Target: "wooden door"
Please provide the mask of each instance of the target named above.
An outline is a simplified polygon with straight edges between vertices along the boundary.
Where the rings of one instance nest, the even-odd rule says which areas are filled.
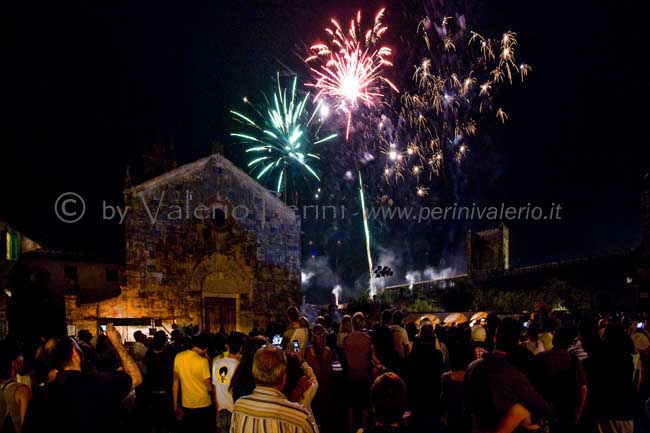
[[[223,327],[227,333],[236,330],[237,321],[236,310],[236,298],[206,297],[204,301],[206,322],[206,332],[216,333]]]

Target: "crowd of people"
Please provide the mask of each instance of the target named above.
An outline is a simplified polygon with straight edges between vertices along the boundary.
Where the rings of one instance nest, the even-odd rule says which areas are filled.
[[[577,317],[569,314],[557,315],[546,310],[515,318],[493,315],[474,321],[444,326],[425,317],[405,323],[402,311],[384,308],[379,317],[366,318],[361,312],[343,316],[340,323],[325,313],[312,324],[294,307],[289,307],[285,329],[254,330],[248,335],[238,332],[201,333],[198,327],[173,330],[170,335],[160,330],[149,336],[136,331],[133,342],[126,342],[111,324],[95,338],[85,329],[76,335],[42,339],[34,350],[9,340],[2,342],[2,363],[0,370],[0,432],[39,433],[52,430],[74,433],[107,432],[269,433],[274,432],[312,433],[485,432],[573,432],[626,433],[650,431],[650,338],[642,318],[622,315]]]

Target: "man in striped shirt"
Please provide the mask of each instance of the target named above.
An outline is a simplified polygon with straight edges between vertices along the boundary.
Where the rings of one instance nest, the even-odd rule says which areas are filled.
[[[235,403],[232,416],[230,433],[318,433],[318,429],[313,418],[301,404],[289,402],[282,392],[286,382],[286,373],[287,363],[285,354],[280,347],[270,346],[261,347],[256,353],[254,358],[252,374],[257,386],[252,394],[238,399]]]

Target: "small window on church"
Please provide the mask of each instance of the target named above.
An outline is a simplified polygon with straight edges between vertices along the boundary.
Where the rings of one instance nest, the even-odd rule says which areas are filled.
[[[215,208],[212,212],[212,221],[215,226],[219,228],[224,227],[226,223],[226,216],[223,210],[221,209]]]
[[[19,247],[18,236],[16,233],[6,232],[6,242],[5,240],[6,248],[6,259],[12,261],[17,260],[19,253]]]

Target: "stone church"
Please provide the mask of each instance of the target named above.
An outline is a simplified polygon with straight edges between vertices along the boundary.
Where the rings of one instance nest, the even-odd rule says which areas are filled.
[[[125,278],[119,295],[99,302],[82,303],[76,295],[65,296],[66,322],[69,334],[82,329],[96,330],[105,323],[113,322],[130,335],[136,330],[155,328],[171,330],[173,325],[200,325],[205,331],[216,332],[222,327],[227,331],[236,330],[245,332],[283,319],[287,306],[300,303],[300,220],[293,210],[221,155],[216,154],[171,170],[125,191],[122,211],[126,243]]]

